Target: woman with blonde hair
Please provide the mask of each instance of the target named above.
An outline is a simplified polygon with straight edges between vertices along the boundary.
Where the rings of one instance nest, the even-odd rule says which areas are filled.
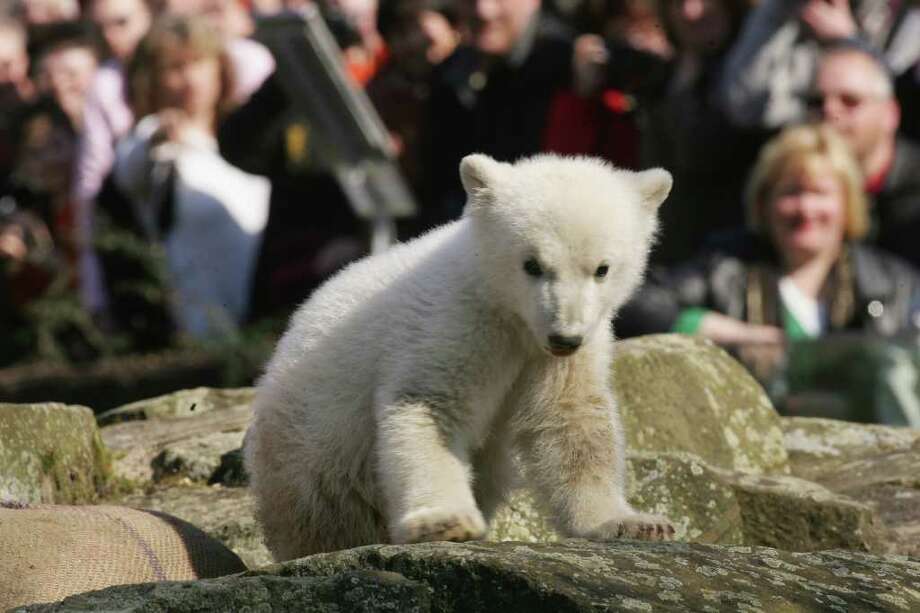
[[[268,180],[245,173],[220,158],[216,136],[218,122],[232,106],[234,86],[232,68],[219,33],[205,19],[186,16],[166,16],[156,21],[136,49],[127,71],[128,98],[138,121],[133,131],[118,144],[112,178],[115,187],[129,202],[135,223],[146,240],[164,248],[169,282],[173,297],[172,311],[179,330],[198,337],[226,334],[244,320],[248,310],[252,278],[268,211]]]
[[[746,200],[749,235],[735,248],[714,251],[647,283],[615,324],[620,335],[672,331],[703,336],[732,350],[770,392],[780,410],[794,413],[920,427],[920,380],[914,343],[920,326],[920,276],[908,263],[860,242],[868,231],[869,218],[860,170],[845,143],[828,125],[803,125],[785,129],[763,148],[747,183]],[[897,343],[902,336],[913,340],[906,346]]]
[[[787,128],[764,146],[747,184],[746,199],[750,236],[737,248],[709,253],[648,283],[624,313],[623,326],[627,334],[672,331],[701,335],[721,344],[735,346],[782,343],[786,339],[816,338],[840,330],[858,330],[888,337],[920,329],[920,278],[915,270],[897,258],[858,242],[868,231],[869,216],[859,168],[843,140],[827,125],[809,124]]]

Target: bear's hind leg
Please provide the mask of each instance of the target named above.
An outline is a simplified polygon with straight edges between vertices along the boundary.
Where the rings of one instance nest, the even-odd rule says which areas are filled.
[[[340,550],[360,546],[387,542],[387,534],[382,515],[352,489],[342,489],[343,484],[337,484],[338,490],[323,477],[302,471],[295,487],[290,486],[273,488],[270,493],[263,491],[259,498],[257,516],[265,534],[266,544],[276,560],[284,561],[318,553]]]

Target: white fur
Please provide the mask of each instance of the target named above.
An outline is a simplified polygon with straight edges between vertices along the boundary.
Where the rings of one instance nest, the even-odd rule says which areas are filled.
[[[519,458],[527,480],[563,533],[602,540],[619,536],[668,537],[671,527],[664,518],[637,514],[624,499],[624,448],[616,406],[608,381],[613,339],[609,321],[641,280],[656,227],[655,212],[672,185],[669,173],[659,169],[633,174],[592,159],[540,156],[509,165],[476,154],[462,160],[461,175],[470,199],[463,217],[418,239],[353,264],[326,283],[298,310],[259,384],[244,454],[268,546],[278,560],[370,543],[481,538],[491,514],[514,481],[513,455]],[[551,354],[548,338],[553,334],[585,339],[577,352],[565,358]],[[524,271],[524,262],[535,257],[544,273],[538,278]],[[594,276],[601,264],[610,267],[605,278]]]

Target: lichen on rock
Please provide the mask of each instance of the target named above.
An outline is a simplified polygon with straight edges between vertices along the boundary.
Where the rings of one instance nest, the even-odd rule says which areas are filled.
[[[771,473],[788,474],[789,470],[780,419],[763,389],[741,364],[711,342],[682,335],[654,335],[618,342],[612,376],[630,451],[670,452],[681,451],[696,454],[709,464],[721,468],[759,474]]]
[[[64,504],[95,502],[107,485],[111,476],[111,463],[110,456],[100,436],[91,409],[56,403],[38,404],[0,404],[0,499],[29,503],[53,503]]]

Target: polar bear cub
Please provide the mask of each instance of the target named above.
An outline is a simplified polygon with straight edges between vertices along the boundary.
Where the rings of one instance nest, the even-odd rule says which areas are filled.
[[[617,169],[599,160],[542,155],[507,165],[480,154],[462,160],[459,173],[469,198],[462,218],[416,239],[353,264],[329,280],[296,312],[258,386],[245,448],[245,460],[268,548],[278,560],[367,544],[476,539],[484,537],[489,519],[520,473],[563,534],[591,539],[670,538],[674,529],[665,517],[637,513],[624,496],[625,450],[617,407],[609,382],[613,337],[610,325],[613,315],[640,283],[656,229],[656,211],[670,191],[672,176],[660,168],[637,173]]]

